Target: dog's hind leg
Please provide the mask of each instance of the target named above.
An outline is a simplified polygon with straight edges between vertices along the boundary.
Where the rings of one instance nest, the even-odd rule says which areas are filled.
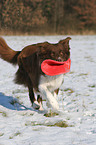
[[[59,88],[57,89],[53,92],[53,95],[56,99],[59,91]]]

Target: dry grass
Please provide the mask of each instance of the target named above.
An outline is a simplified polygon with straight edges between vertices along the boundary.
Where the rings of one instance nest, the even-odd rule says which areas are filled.
[[[0,115],[1,113],[3,117],[7,117],[7,113],[4,111],[0,111]]]
[[[0,133],[0,137],[4,135],[4,133]]]
[[[45,117],[53,117],[59,115],[58,113],[54,112],[49,111],[51,112],[44,114]]]
[[[77,31],[71,30],[69,31],[67,30],[66,34],[65,31],[59,32],[58,33],[50,31],[48,32],[45,30],[43,33],[42,31],[36,32],[31,32],[33,31],[29,32],[23,32],[25,33],[17,31],[13,31],[6,29],[8,30],[3,29],[5,30],[1,30],[0,33],[1,37],[2,35],[5,36],[3,35],[8,36],[23,36],[21,35],[25,36],[29,36],[32,35],[30,36],[34,35],[32,36],[36,35],[40,36],[41,35],[48,35],[46,36],[50,35],[54,36],[52,35],[96,35],[96,32],[92,30],[85,30],[81,32],[82,31]]]
[[[71,127],[65,122],[67,121],[58,121],[58,122],[52,125],[47,125],[50,126],[54,126],[66,128],[67,127]]]
[[[13,134],[13,135],[9,137],[9,139],[13,139],[16,135],[17,136],[21,134],[18,130],[17,132]]]
[[[43,123],[38,123],[34,121],[30,122],[26,122],[25,125],[26,126],[41,126],[54,127],[59,127],[64,128],[69,127],[73,127],[74,126],[70,125],[65,121],[58,121],[54,123],[48,122],[50,123],[41,122]]]

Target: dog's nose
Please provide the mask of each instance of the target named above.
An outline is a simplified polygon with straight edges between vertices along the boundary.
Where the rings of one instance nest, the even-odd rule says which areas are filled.
[[[58,61],[62,61],[61,57],[58,57]]]

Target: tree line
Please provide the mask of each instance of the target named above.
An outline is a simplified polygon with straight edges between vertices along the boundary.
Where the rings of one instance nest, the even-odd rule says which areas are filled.
[[[81,33],[84,31],[94,31],[95,34],[96,32],[96,0],[70,0],[2,0],[4,1],[0,1],[0,31],[9,32],[13,32],[13,34],[17,33],[21,33],[21,34],[25,33],[32,34],[61,34],[76,33],[80,32]]]

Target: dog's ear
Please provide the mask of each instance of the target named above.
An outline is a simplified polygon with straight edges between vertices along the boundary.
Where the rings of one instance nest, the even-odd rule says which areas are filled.
[[[68,47],[70,50],[69,44],[69,40],[71,40],[71,37],[70,37],[65,38],[67,39],[61,40],[58,42],[60,43],[65,47],[63,48]]]
[[[69,44],[69,40],[71,40],[71,37],[67,37],[67,38],[59,41],[59,43],[65,44],[63,43],[65,43]]]

